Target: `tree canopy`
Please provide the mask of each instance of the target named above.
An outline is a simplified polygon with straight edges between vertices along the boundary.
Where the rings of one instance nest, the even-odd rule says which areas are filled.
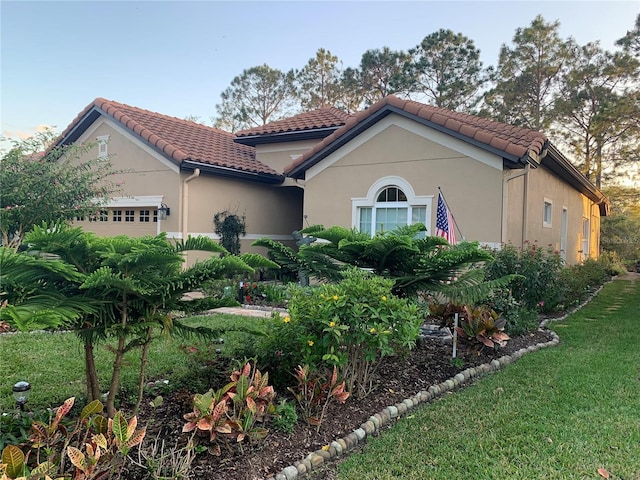
[[[120,191],[120,186],[115,183],[113,176],[116,172],[108,159],[98,158],[80,162],[80,155],[90,151],[93,145],[77,145],[49,148],[56,136],[50,129],[20,142],[9,140],[13,146],[6,152],[2,152],[2,167],[0,171],[0,184],[2,188],[0,199],[0,227],[2,245],[14,249],[19,247],[25,234],[35,225],[60,219],[70,221],[77,217],[87,216],[92,213],[113,194]]]

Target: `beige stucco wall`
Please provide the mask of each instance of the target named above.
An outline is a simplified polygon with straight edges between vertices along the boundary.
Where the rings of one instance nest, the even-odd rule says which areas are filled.
[[[266,236],[279,240],[288,240],[292,231],[302,227],[302,192],[300,188],[264,184],[219,177],[203,173],[186,184],[185,180],[191,176],[192,172],[180,172],[176,165],[147,146],[110,120],[99,119],[78,141],[84,143],[94,142],[98,136],[109,135],[108,153],[114,168],[123,171],[115,176],[114,181],[122,185],[122,191],[117,195],[124,204],[135,203],[135,199],[150,197],[158,198],[172,210],[167,220],[153,223],[153,211],[159,205],[151,205],[151,223],[139,223],[139,210],[150,206],[141,204],[135,207],[119,207],[109,208],[109,220],[105,222],[76,222],[85,229],[106,236],[124,234],[134,236],[167,232],[169,237],[182,238],[185,231],[187,235],[206,235],[214,239],[213,214],[226,210],[246,216],[247,236],[242,239],[242,252],[261,250],[249,246],[255,239]],[[113,208],[122,210],[123,215],[128,208],[136,208],[136,222],[113,222]],[[97,157],[97,146],[82,156],[81,161]]]
[[[276,171],[280,173],[284,172],[285,167],[289,166],[296,158],[312,148],[317,143],[322,139],[307,140],[291,142],[287,142],[259,145],[256,146],[256,159],[272,168]]]
[[[485,163],[469,157],[458,148],[469,151],[480,150],[461,142],[405,119],[391,115],[360,135],[307,172],[304,211],[310,224],[337,225],[352,228],[352,199],[366,196],[371,186],[381,178],[389,176],[401,177],[409,183],[417,196],[431,196],[431,215],[427,222],[431,235],[435,230],[435,224],[438,188],[441,187],[458,225],[465,239],[497,244],[501,241],[502,195],[502,159],[478,151],[473,153],[482,154]],[[445,146],[423,135],[436,136],[438,141],[448,142],[451,146]]]
[[[506,242],[522,247],[524,242],[535,243],[544,248],[549,247],[565,255],[568,264],[575,264],[587,257],[597,258],[599,249],[599,239],[600,219],[598,206],[542,166],[508,182],[507,228]],[[567,212],[566,252],[561,252],[562,220],[562,212],[564,208]],[[551,224],[543,224],[544,201],[550,202],[552,206]],[[583,251],[583,219],[589,219],[588,251]],[[526,190],[527,208],[523,211],[522,204]]]

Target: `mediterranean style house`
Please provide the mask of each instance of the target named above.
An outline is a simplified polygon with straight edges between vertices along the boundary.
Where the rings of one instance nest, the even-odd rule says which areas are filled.
[[[456,222],[458,239],[475,240],[495,248],[508,242],[520,247],[529,242],[558,250],[570,265],[598,255],[600,220],[608,211],[608,201],[542,133],[390,96],[353,116],[331,107],[316,110],[232,134],[221,130],[100,98],[88,105],[61,134],[55,144],[95,143],[96,147],[85,155],[108,158],[122,172],[115,181],[122,184],[124,195],[110,201],[97,216],[77,220],[79,226],[102,235],[126,234],[134,236],[166,232],[171,239],[203,234],[215,239],[213,215],[225,211],[245,217],[247,234],[242,239],[242,251],[251,251],[254,239],[267,237],[293,244],[292,232],[308,225],[353,227],[370,233],[420,221],[434,234],[437,196],[442,190]]]

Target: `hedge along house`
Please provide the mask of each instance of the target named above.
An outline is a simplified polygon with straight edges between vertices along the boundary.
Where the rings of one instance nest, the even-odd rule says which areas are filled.
[[[575,264],[588,257],[598,257],[600,217],[607,214],[609,204],[604,195],[582,175],[542,133],[432,106],[388,96],[369,108],[348,119],[344,125],[315,145],[285,168],[285,174],[304,183],[304,216],[310,224],[340,225],[374,233],[417,221],[424,222],[430,235],[434,233],[438,187],[442,189],[459,229],[457,237],[477,241],[493,247],[508,243],[521,247],[530,242],[559,251],[568,263]],[[262,159],[258,148],[257,158]]]
[[[104,235],[126,234],[137,235],[167,232],[169,237],[184,238],[188,235],[206,235],[216,239],[212,220],[215,213],[227,210],[245,217],[247,234],[242,240],[242,251],[250,251],[253,239],[263,237],[292,242],[291,232],[309,224],[351,226],[371,233],[418,221],[425,223],[429,234],[434,234],[438,186],[443,191],[459,228],[458,237],[498,247],[503,242],[521,246],[528,241],[559,250],[570,264],[598,254],[600,215],[607,215],[608,201],[541,133],[390,96],[354,116],[333,108],[318,109],[235,134],[98,98],[84,109],[58,139],[57,144],[97,142],[96,150],[87,155],[109,157],[116,167],[128,171],[120,177],[125,194],[112,200],[97,217],[77,222],[86,229]],[[167,206],[171,213],[164,220],[158,211]]]

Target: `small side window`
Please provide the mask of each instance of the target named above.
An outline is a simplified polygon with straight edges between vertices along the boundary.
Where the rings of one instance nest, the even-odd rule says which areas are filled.
[[[552,225],[552,209],[553,205],[551,201],[547,199],[544,200],[543,219],[543,226],[546,227],[551,227]]]

